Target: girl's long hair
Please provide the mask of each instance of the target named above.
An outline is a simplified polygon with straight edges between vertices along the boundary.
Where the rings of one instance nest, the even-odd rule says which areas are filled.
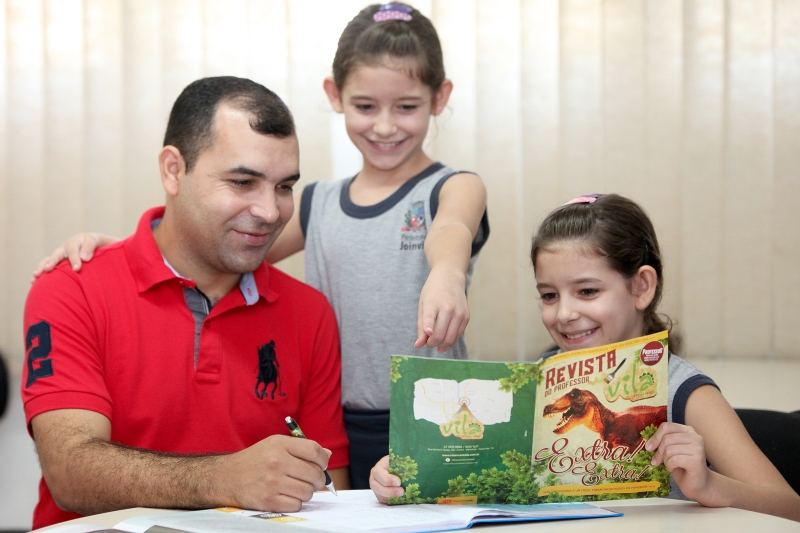
[[[586,250],[605,258],[610,268],[618,272],[627,279],[632,279],[642,265],[650,265],[657,273],[657,283],[653,300],[644,312],[644,335],[666,330],[672,334],[673,321],[667,316],[658,313],[657,309],[662,297],[664,278],[661,252],[654,228],[648,216],[638,204],[617,194],[595,195],[597,199],[566,204],[552,211],[540,225],[533,239],[530,257],[535,271],[537,258],[541,251],[554,251],[562,242],[574,242],[586,247]],[[671,335],[670,343],[673,352],[677,352],[680,339]]]

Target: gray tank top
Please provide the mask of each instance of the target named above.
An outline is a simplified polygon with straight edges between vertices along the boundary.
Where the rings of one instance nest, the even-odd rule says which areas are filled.
[[[463,359],[468,357],[463,337],[446,353],[440,355],[434,347],[413,348],[417,333],[417,316],[419,296],[430,271],[423,249],[424,241],[437,210],[439,193],[445,181],[458,172],[439,163],[435,163],[404,184],[389,197],[375,205],[359,207],[350,200],[349,188],[353,178],[312,183],[303,190],[299,219],[305,236],[305,281],[326,295],[337,316],[341,340],[342,366],[342,402],[345,408],[356,410],[379,410],[390,408],[390,355],[397,354]],[[468,286],[476,258],[489,233],[488,220],[485,212],[472,249],[472,256],[467,274]]]

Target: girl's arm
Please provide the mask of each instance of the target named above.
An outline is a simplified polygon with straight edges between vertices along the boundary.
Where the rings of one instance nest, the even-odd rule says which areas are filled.
[[[294,254],[304,249],[305,239],[300,223],[300,203],[302,194],[294,193],[294,212],[290,219],[276,240],[268,250],[265,259],[268,263],[273,264]]]
[[[76,272],[80,270],[83,262],[90,261],[96,249],[116,242],[121,239],[114,237],[98,233],[80,233],[71,237],[62,245],[58,247],[46,257],[39,262],[33,274],[34,279],[38,277],[42,274],[53,270],[57,264],[66,259],[71,263],[72,269]]]
[[[686,425],[663,423],[646,445],[646,450],[657,450],[653,458],[654,466],[663,462],[685,495],[705,506],[714,507],[729,506],[769,514],[800,521],[800,498],[752,440],[735,412],[716,388],[708,385],[697,388],[688,398],[686,408]],[[714,467],[713,471],[708,468],[706,460]]]
[[[464,331],[469,320],[469,312],[466,294],[466,274],[471,255],[471,247],[486,207],[486,189],[478,176],[464,173],[452,176],[443,185],[439,195],[439,206],[424,244],[424,249],[431,271],[420,295],[418,310],[418,337],[414,347],[436,346],[441,353],[451,348]]]

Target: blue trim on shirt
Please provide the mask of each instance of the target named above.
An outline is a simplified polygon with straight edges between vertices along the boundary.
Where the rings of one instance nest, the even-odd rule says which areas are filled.
[[[685,425],[685,410],[688,399],[691,393],[701,386],[706,385],[711,385],[720,390],[717,385],[710,377],[700,374],[692,376],[682,383],[678,388],[673,399],[672,410],[672,422]]]
[[[420,173],[403,184],[400,188],[387,198],[376,204],[368,206],[363,206],[355,204],[351,199],[349,191],[352,183],[355,177],[348,179],[343,185],[340,196],[340,205],[343,212],[352,218],[363,219],[373,218],[382,215],[401,201],[419,182],[445,167],[442,163],[435,162]]]
[[[306,236],[311,210],[314,189],[318,182],[315,182],[308,185],[303,189],[300,204],[300,214],[299,212],[301,228],[304,237]]]

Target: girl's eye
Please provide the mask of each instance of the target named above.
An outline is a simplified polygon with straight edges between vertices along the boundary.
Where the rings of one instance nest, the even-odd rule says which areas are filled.
[[[403,105],[399,106],[400,110],[404,112],[413,112],[419,107],[416,105],[412,105],[408,104],[410,105]]]
[[[599,289],[589,288],[584,288],[586,289],[581,289],[579,292],[580,295],[586,297],[591,297],[595,296],[599,293]]]
[[[546,303],[554,301],[558,297],[557,293],[551,292],[549,293],[544,293],[540,295],[541,300]]]
[[[356,104],[355,106],[357,110],[361,111],[362,112],[366,112],[370,111],[375,107],[371,104]]]

